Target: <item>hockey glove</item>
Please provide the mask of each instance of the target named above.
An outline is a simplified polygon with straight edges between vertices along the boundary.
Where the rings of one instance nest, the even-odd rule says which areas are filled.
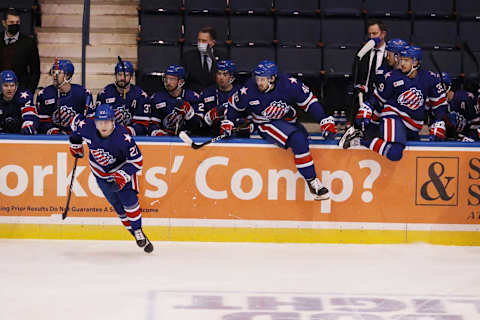
[[[23,134],[28,135],[32,135],[36,133],[34,128],[34,124],[33,121],[24,121],[22,125],[21,132]]]
[[[75,158],[83,158],[84,156],[83,142],[81,137],[77,135],[73,135],[69,137],[70,145],[70,151],[71,155]]]
[[[185,120],[190,120],[194,115],[194,110],[188,101],[183,101],[183,104],[179,105],[181,106],[176,106],[175,109],[178,113],[182,115]]]
[[[446,139],[446,131],[445,122],[443,121],[436,121],[431,125],[430,130],[430,141],[442,141]]]
[[[204,120],[207,125],[211,126],[215,123],[220,120],[220,117],[217,111],[217,108],[213,108],[207,112],[204,117]]]
[[[335,119],[331,116],[325,118],[320,121],[320,128],[322,136],[327,139],[334,139],[337,132],[337,129],[334,120]]]
[[[373,115],[372,109],[370,106],[364,103],[359,108],[355,117],[355,126],[359,129],[363,131],[365,131],[365,130],[370,123],[372,119],[372,113]]]
[[[130,182],[131,178],[125,171],[122,170],[118,170],[114,172],[109,180],[109,181],[114,182],[118,185],[119,189],[119,190],[123,189],[128,182]]]
[[[221,134],[225,134],[226,136],[230,136],[232,135],[232,131],[234,126],[233,122],[229,120],[222,120],[220,128],[220,132]]]
[[[367,92],[368,94],[368,87],[364,85],[360,84],[356,84],[358,85],[355,85],[355,89],[362,93],[366,94]]]

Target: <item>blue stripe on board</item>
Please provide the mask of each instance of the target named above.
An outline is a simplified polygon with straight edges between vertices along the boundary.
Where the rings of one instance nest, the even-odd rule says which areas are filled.
[[[0,140],[29,140],[36,141],[40,140],[45,141],[68,141],[68,136],[64,135],[31,135],[31,136],[16,134],[0,134]],[[471,143],[451,141],[445,142],[435,142],[413,141],[409,141],[406,146],[427,147],[455,147],[480,148],[480,142]],[[134,140],[141,142],[182,142],[182,140],[177,137],[170,136],[164,137],[157,137],[137,136]],[[256,144],[267,144],[269,143],[259,138],[252,138],[248,139],[244,138],[232,138],[214,142],[217,143],[223,143]],[[334,145],[339,144],[337,140],[324,141],[326,140],[314,139],[316,140],[310,140],[310,144],[317,145]],[[206,141],[212,138],[206,137],[193,137],[194,142],[201,143]]]

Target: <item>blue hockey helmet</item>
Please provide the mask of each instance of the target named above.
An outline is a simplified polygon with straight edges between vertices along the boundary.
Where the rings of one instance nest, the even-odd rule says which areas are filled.
[[[17,83],[17,78],[14,72],[10,70],[5,70],[0,73],[0,84],[7,83]]]
[[[450,76],[447,72],[443,72],[441,73],[443,81],[447,87],[450,87],[452,83],[452,80]],[[438,78],[440,78],[440,75],[438,75]]]
[[[233,61],[229,60],[222,60],[217,63],[217,70],[220,71],[226,71],[230,73],[232,75],[235,73],[236,69],[236,65]]]
[[[115,113],[110,104],[101,104],[97,106],[95,112],[95,120],[115,120]]]
[[[70,60],[62,59],[55,61],[52,67],[52,70],[61,70],[65,73],[64,74],[71,78],[73,76],[74,72],[74,66]]]
[[[117,73],[124,72],[132,74],[134,73],[134,69],[133,64],[129,61],[122,61],[123,63],[123,67],[122,64],[119,62],[117,63],[115,67],[115,73]]]
[[[276,76],[278,71],[277,66],[273,61],[269,60],[262,60],[257,66],[254,71],[255,76],[263,77],[267,77],[269,78],[273,76]]]
[[[166,75],[170,75],[175,76],[180,80],[185,78],[185,70],[182,66],[174,64],[168,67],[165,73]]]
[[[405,57],[411,58],[415,61],[421,62],[422,60],[422,52],[421,48],[414,46],[405,46],[403,50],[400,51],[400,56]]]
[[[399,54],[408,44],[407,42],[401,39],[397,38],[389,40],[386,44],[386,46],[385,50],[388,51],[392,52],[396,54]]]

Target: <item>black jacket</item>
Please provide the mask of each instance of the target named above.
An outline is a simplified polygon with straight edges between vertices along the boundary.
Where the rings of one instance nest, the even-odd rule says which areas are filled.
[[[212,62],[212,67],[210,68],[210,72],[204,72],[201,61],[201,56],[199,51],[195,49],[188,51],[184,54],[182,64],[186,71],[186,86],[190,89],[195,91],[199,93],[205,88],[214,84],[215,84],[215,79],[216,65],[219,60],[229,59],[226,53],[214,47],[212,54],[214,58]]]
[[[40,61],[38,49],[35,41],[31,37],[20,34],[18,40],[14,43],[7,46],[5,43],[4,38],[5,32],[2,32],[0,38],[0,71],[7,70],[13,70],[15,73],[19,81],[19,86],[26,88],[35,93],[40,77]]]

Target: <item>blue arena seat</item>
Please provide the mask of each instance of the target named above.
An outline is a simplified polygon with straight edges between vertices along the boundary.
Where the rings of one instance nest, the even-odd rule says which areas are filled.
[[[140,14],[141,28],[140,37],[142,41],[156,41],[177,42],[182,36],[182,18],[180,15],[162,14],[153,14],[141,12]]]
[[[330,46],[337,47],[343,45],[352,46],[356,46],[360,45],[363,41],[365,37],[365,25],[363,19],[349,18],[326,18],[322,20],[321,27],[322,35],[322,41],[326,46]]]
[[[433,17],[449,17],[453,15],[453,0],[415,0],[411,2],[411,8],[415,16],[420,17],[424,16]]]
[[[367,16],[372,17],[405,17],[408,15],[409,5],[409,0],[365,0],[364,7],[366,11]]]
[[[480,17],[480,1],[470,0],[456,0],[456,11],[458,15],[462,18],[477,18],[477,21]]]
[[[294,45],[315,46],[319,43],[321,35],[321,25],[320,20],[314,17],[285,16],[277,16],[277,39],[280,44]]]
[[[479,37],[480,25],[480,20],[475,20],[477,21],[460,21],[459,28],[459,32],[461,41],[466,41],[469,45],[472,51],[480,51],[480,41]]]
[[[271,16],[245,16],[232,16],[230,20],[230,38],[233,43],[242,44],[248,43],[263,44],[271,44],[274,39],[274,18]]]
[[[431,47],[450,48],[454,48],[458,41],[457,30],[457,25],[455,21],[445,20],[417,19],[414,21],[413,34],[412,40],[416,43],[415,44],[425,48]]]
[[[280,47],[277,51],[277,58],[279,70],[283,72],[291,74],[312,75],[318,75],[322,68],[322,48],[314,48]]]
[[[360,16],[362,12],[362,0],[321,0],[321,12],[327,16]]]
[[[180,10],[181,4],[181,0],[141,0],[140,3],[141,11],[148,11],[169,12],[177,12],[177,14]]]
[[[453,77],[458,77],[461,71],[461,52],[458,50],[423,50],[422,54],[423,56],[422,67],[426,70],[437,72],[430,57],[430,53],[433,53],[434,57],[438,64],[442,72],[447,72]]]
[[[328,75],[333,76],[344,76],[352,74],[352,68],[355,55],[359,48],[345,47],[338,47],[336,48],[324,48],[323,55],[324,53],[324,69]]]
[[[198,31],[203,27],[210,26],[214,28],[216,32],[217,36],[217,42],[224,45],[227,39],[228,21],[226,16],[218,16],[190,14],[186,14],[184,22],[185,30],[184,28],[185,36],[184,34],[185,43],[189,44],[196,43]]]
[[[232,46],[230,53],[231,60],[235,62],[236,66],[237,72],[245,73],[249,73],[253,71],[257,64],[262,60],[267,59],[275,61],[275,50],[273,46]]]
[[[225,13],[227,6],[227,0],[184,0],[184,4],[186,12],[201,12],[211,14],[218,14]]]
[[[319,0],[304,0],[300,1],[290,0],[276,0],[275,5],[276,13],[282,15],[311,15],[316,14],[319,10]]]

